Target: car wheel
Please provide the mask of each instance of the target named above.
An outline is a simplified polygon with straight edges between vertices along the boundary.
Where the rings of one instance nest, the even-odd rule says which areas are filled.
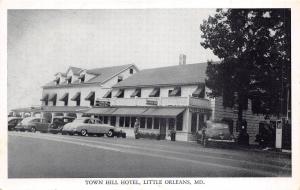
[[[87,136],[87,130],[86,129],[82,129],[80,133],[82,137],[83,136]]]
[[[113,137],[114,135],[114,134],[113,130],[109,130],[107,134],[105,135],[108,137]]]
[[[36,132],[36,128],[34,127],[32,127],[31,130],[31,132],[35,133]]]

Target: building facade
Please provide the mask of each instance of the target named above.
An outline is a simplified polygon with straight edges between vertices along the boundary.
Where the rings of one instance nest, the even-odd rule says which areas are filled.
[[[125,65],[92,69],[86,69],[71,67],[64,73],[58,72],[55,76],[54,80],[48,83],[42,87],[43,89],[41,101],[41,111],[43,114],[50,113],[53,115],[64,113],[62,114],[74,114],[81,115],[83,110],[95,106],[95,102],[96,98],[104,96],[107,92],[111,91],[112,86],[138,72],[138,68],[132,64],[128,64],[130,65]]]
[[[195,140],[196,131],[202,128],[204,122],[211,117],[211,110],[210,101],[206,94],[205,77],[206,63],[183,65],[182,64],[174,66],[142,70],[133,75],[125,80],[114,85],[108,97],[96,99],[97,107],[90,109],[86,113],[100,118],[106,123],[122,128],[127,134],[127,136],[134,136],[133,128],[135,120],[138,118],[140,122],[140,131],[150,133],[159,134],[164,138],[169,138],[168,134],[172,130],[176,130],[176,140],[183,141],[188,141]]]

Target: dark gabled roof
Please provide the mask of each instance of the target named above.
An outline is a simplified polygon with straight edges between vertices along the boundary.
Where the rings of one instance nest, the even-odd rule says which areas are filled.
[[[90,83],[103,83],[110,79],[114,76],[126,69],[132,66],[135,66],[132,64],[129,64],[125,65],[117,66],[98,68],[86,70],[87,73],[95,76],[81,84],[79,80],[77,80],[73,81],[71,85],[83,84]],[[66,81],[64,81],[60,84],[58,85],[53,81],[50,82],[43,86],[46,87],[54,87],[68,85]],[[83,69],[74,67],[69,67],[68,72],[70,69],[72,70],[74,74],[79,75],[82,70],[83,72]]]
[[[87,83],[102,82],[100,83],[104,82],[109,79],[113,76],[122,71],[130,67],[131,66],[133,66],[133,64],[128,64],[126,65],[116,66],[100,68],[92,69],[85,71],[90,74],[96,75],[97,76],[93,78],[88,81],[86,81]]]
[[[165,67],[141,70],[141,71],[126,79],[113,86],[115,88],[137,87],[154,86],[180,85],[197,84],[205,82],[206,75],[206,71],[207,63],[198,63],[196,64],[192,64],[180,65]]]

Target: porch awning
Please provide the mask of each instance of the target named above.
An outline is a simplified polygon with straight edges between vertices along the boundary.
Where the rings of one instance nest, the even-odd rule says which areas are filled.
[[[85,99],[86,100],[93,100],[95,97],[95,92],[93,91],[91,91]]]
[[[59,100],[61,101],[65,101],[68,100],[69,93],[65,93]]]
[[[152,117],[150,116],[163,117],[175,117],[181,113],[186,109],[184,108],[149,108],[148,110],[142,113],[142,116],[148,116]]]
[[[68,112],[75,113],[79,112],[83,112],[88,109],[89,109],[89,107],[81,106],[42,106],[39,110],[39,111],[44,112],[63,112],[61,113]]]
[[[104,98],[111,98],[111,96],[112,90],[109,90],[108,93],[107,91],[103,97]]]
[[[57,95],[58,94],[54,93],[49,96],[49,101],[56,101]]]
[[[139,96],[141,93],[141,89],[135,89],[135,91],[129,96],[132,97]]]
[[[179,95],[181,92],[181,88],[179,87],[177,87],[172,91],[171,92],[169,95],[170,96],[179,96]]]
[[[146,108],[141,108],[131,107],[133,108],[127,107],[129,108],[117,108],[117,110],[113,112],[113,115],[122,115],[129,116],[140,115],[148,109]]]
[[[204,85],[201,85],[197,87],[197,88],[192,94],[193,97],[202,97],[203,96],[204,98],[204,93],[205,89]]]
[[[105,115],[109,115],[115,111],[116,110],[118,109],[116,108],[98,108],[94,107],[96,108],[92,108],[84,112],[87,114],[94,114]]]
[[[39,100],[44,101],[48,101],[49,95],[50,94],[44,94],[42,98]]]
[[[82,93],[78,92],[70,99],[73,101],[75,101],[80,100],[80,96],[81,94]]]
[[[159,95],[160,89],[158,88],[154,88],[153,90],[149,95],[149,97],[158,97]]]

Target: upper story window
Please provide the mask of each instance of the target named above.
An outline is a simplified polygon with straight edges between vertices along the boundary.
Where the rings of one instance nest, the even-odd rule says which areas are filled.
[[[118,76],[118,82],[120,82],[124,79],[123,78],[122,76]]]
[[[153,90],[149,95],[149,97],[159,97],[160,95],[160,88],[154,88]]]
[[[130,74],[133,74],[133,69],[132,68],[129,70]]]
[[[85,80],[85,75],[83,74],[81,75],[80,75],[78,79],[79,79],[82,84]]]
[[[72,80],[72,76],[68,76],[66,79],[68,84],[71,84]]]
[[[181,87],[176,87],[172,90],[169,90],[169,97],[176,96],[181,96]]]
[[[60,81],[60,77],[56,77],[56,79],[54,81],[56,85],[59,85]]]
[[[205,98],[205,86],[203,85],[199,85],[196,90],[192,93],[192,97],[201,98]]]
[[[141,97],[141,90],[139,87],[138,89],[134,89],[136,90],[129,96],[132,98],[137,97]]]
[[[124,89],[120,89],[115,96],[115,97],[120,98],[124,98]]]

